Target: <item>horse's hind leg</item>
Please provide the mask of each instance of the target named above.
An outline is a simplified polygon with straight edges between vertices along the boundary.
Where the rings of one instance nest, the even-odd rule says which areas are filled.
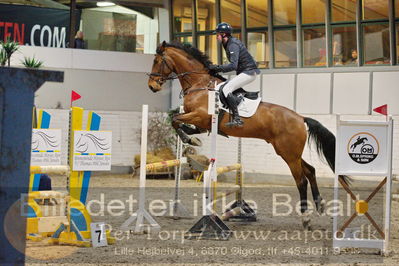
[[[325,201],[321,196],[318,187],[316,179],[315,168],[302,159],[302,167],[304,171],[305,177],[309,180],[312,192],[312,194],[316,207],[316,208],[319,213],[319,214],[323,214],[325,209],[325,205],[326,205]]]
[[[302,218],[302,222],[305,229],[308,230],[310,229],[310,213],[308,212],[307,195],[307,188],[308,182],[304,174],[303,168],[302,166],[301,159],[297,160],[293,161],[295,162],[287,162],[293,176],[295,180],[300,196],[300,201]]]

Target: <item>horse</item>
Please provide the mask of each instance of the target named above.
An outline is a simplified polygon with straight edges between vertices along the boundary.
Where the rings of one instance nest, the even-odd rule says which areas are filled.
[[[244,123],[243,127],[230,128],[224,125],[230,119],[229,114],[225,115],[219,124],[219,130],[229,136],[262,139],[273,145],[275,152],[282,157],[289,167],[300,195],[302,223],[305,230],[310,229],[310,213],[307,203],[307,187],[309,182],[316,208],[320,215],[324,213],[326,202],[321,196],[317,185],[315,168],[305,161],[302,156],[307,139],[315,141],[318,156],[325,159],[330,167],[334,172],[335,162],[335,136],[319,122],[311,118],[302,116],[292,110],[282,106],[266,102],[261,102],[255,114],[248,118],[241,118]],[[221,76],[212,72],[207,68],[211,63],[208,57],[196,48],[189,45],[183,45],[176,42],[168,43],[164,41],[157,49],[148,82],[149,89],[154,92],[160,91],[167,80],[179,79],[182,89],[181,93],[184,98],[184,114],[174,114],[171,124],[184,143],[198,144],[198,140],[187,135],[209,131],[211,127],[211,117],[208,113],[208,92],[214,90],[215,84],[226,80]],[[347,176],[340,176],[340,181],[344,182],[349,185]],[[194,125],[195,129],[186,125]]]

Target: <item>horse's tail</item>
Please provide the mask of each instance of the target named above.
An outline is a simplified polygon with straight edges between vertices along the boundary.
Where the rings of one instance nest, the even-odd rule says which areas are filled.
[[[314,141],[316,145],[316,149],[318,154],[321,159],[323,156],[334,173],[335,167],[335,149],[336,139],[334,135],[325,127],[319,122],[309,117],[305,117],[304,120],[308,127],[308,134],[308,140],[310,146],[310,140]],[[351,179],[347,176],[340,176],[338,177],[348,185],[350,185]]]

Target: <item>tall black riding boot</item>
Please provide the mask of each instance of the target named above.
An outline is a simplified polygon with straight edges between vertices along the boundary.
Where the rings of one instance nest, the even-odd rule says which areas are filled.
[[[224,125],[231,127],[240,127],[243,125],[243,121],[241,120],[239,115],[238,112],[238,101],[235,96],[231,93],[229,93],[226,99],[233,116],[232,120]]]

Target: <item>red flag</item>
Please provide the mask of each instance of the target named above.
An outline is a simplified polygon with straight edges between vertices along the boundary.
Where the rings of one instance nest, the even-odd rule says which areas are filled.
[[[387,104],[380,106],[372,110],[378,113],[382,114],[386,116],[388,115],[388,108]]]
[[[72,107],[72,102],[77,100],[81,98],[81,95],[80,95],[76,92],[73,90],[72,89],[71,96],[71,105]]]

